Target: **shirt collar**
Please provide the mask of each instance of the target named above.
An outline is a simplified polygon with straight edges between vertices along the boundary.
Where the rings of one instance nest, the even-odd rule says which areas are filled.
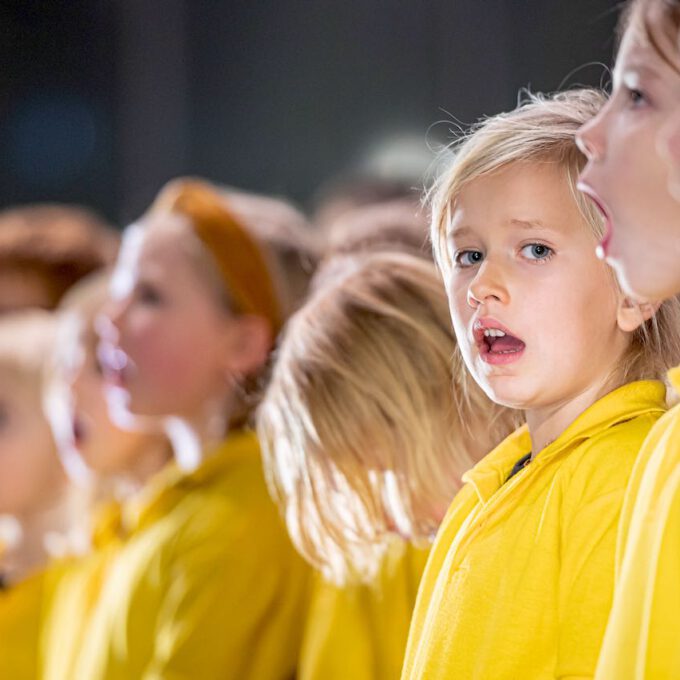
[[[230,433],[229,437],[205,455],[204,460],[195,470],[188,472],[182,469],[173,461],[169,463],[153,477],[141,491],[128,501],[107,503],[99,510],[95,523],[93,541],[96,546],[101,547],[114,541],[123,539],[157,520],[168,512],[190,489],[210,484],[214,479],[221,477],[240,462],[258,455],[257,439],[252,431],[243,430]]]
[[[668,371],[667,375],[670,383],[676,392],[680,393],[680,366],[678,366]]]
[[[666,410],[665,403],[665,387],[661,381],[638,381],[624,385],[614,390],[598,400],[575,419],[558,438],[543,449],[532,465],[543,464],[583,441],[608,428],[646,413],[662,413]],[[486,503],[489,499],[505,482],[510,471],[517,460],[531,451],[531,440],[528,428],[524,425],[514,432],[474,467],[463,476],[463,481],[472,485],[482,503]]]

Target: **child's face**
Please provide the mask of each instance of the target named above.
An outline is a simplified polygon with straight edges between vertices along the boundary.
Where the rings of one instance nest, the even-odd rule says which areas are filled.
[[[572,197],[564,169],[552,163],[514,163],[506,168],[470,182],[459,195],[448,231],[448,246],[453,264],[446,283],[454,329],[466,364],[476,381],[494,402],[524,410],[554,407],[568,401],[611,374],[629,341],[616,322],[619,297],[611,272],[595,256],[596,240]]]
[[[668,189],[675,200],[680,202],[680,106],[677,112],[669,118],[667,124],[663,127],[657,140],[657,147],[660,154],[666,163],[668,172]]]
[[[0,367],[0,514],[24,516],[48,507],[64,488],[65,479],[57,457],[55,447],[47,421],[42,414],[39,390],[36,386],[27,385],[21,377],[13,371]]]
[[[85,318],[76,312],[72,312],[63,320],[62,335],[63,351],[57,388],[63,388],[59,402],[60,412],[53,415],[67,421],[54,428],[60,452],[65,457],[76,456],[82,460],[88,469],[99,475],[108,476],[127,470],[149,438],[146,434],[119,429],[112,421],[109,415],[105,394],[105,384],[101,366],[96,353],[96,338],[91,319]]]
[[[601,245],[608,262],[615,270],[624,291],[639,300],[658,301],[680,292],[680,206],[667,191],[668,171],[658,151],[659,134],[680,111],[680,63],[673,65],[662,59],[650,44],[638,22],[633,21],[624,36],[614,72],[612,96],[598,116],[583,127],[580,133],[580,143],[589,160],[581,178],[580,187],[596,201],[606,218],[609,227]]]
[[[161,228],[151,220],[145,229],[127,232],[113,279],[113,300],[107,314],[110,323],[105,324],[101,354],[108,380],[126,404],[127,411],[136,416],[174,416],[194,419],[211,400],[224,394],[229,375],[228,337],[231,329],[231,317],[186,251],[187,226],[177,218],[177,224],[166,222]]]

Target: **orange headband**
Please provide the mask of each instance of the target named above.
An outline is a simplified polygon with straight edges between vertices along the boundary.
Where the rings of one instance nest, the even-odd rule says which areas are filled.
[[[151,207],[151,213],[167,211],[184,216],[188,219],[193,230],[215,259],[222,279],[239,312],[265,317],[270,323],[274,334],[278,332],[282,323],[280,308],[269,268],[260,248],[248,232],[229,211],[225,200],[209,183],[199,180],[173,180],[162,189]]]

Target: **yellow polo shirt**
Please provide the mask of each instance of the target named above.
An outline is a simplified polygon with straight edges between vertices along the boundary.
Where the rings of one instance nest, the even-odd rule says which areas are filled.
[[[191,474],[182,473],[173,463],[156,476],[136,500],[121,507],[118,531],[108,531],[109,539],[100,548],[100,558],[82,570],[83,581],[70,583],[71,592],[80,592],[82,622],[71,622],[79,637],[75,659],[60,659],[60,649],[46,648],[46,677],[50,680],[178,680],[182,678],[257,680],[290,680],[297,664],[306,607],[309,570],[290,544],[283,524],[265,486],[257,441],[251,432],[235,432]],[[58,626],[76,614],[65,605],[63,613],[56,608],[49,617]],[[62,675],[50,672],[60,668]]]
[[[304,636],[300,666],[298,676],[299,680],[399,680],[410,622],[419,582],[429,551],[415,548],[401,541],[395,541],[387,552],[375,581],[369,585],[350,585],[340,588],[328,583],[317,573]]]
[[[617,528],[626,487],[636,457],[646,435],[664,411],[665,389],[661,382],[643,381],[626,385],[603,397],[580,415],[557,439],[542,450],[527,467],[506,482],[515,463],[532,449],[527,426],[518,429],[463,477],[465,484],[451,506],[438,535],[425,571],[412,621],[402,677],[406,679],[519,680],[592,678],[612,599]]]
[[[45,572],[41,570],[19,582],[0,591],[0,678],[10,680],[31,680],[37,677],[37,654]]]
[[[657,423],[647,438],[635,467],[627,493],[620,529],[615,598],[596,675],[599,680],[668,680],[680,678],[680,647],[678,635],[680,628],[680,405],[676,405]],[[675,389],[680,391],[680,367],[669,372],[669,378]]]

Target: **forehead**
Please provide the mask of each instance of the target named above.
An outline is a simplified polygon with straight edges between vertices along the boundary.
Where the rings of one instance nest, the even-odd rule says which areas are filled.
[[[565,169],[559,162],[521,162],[513,163],[498,171],[472,180],[461,190],[454,204],[449,231],[455,233],[463,227],[481,228],[514,222],[557,229],[572,225],[575,220],[584,221],[573,197]]]
[[[641,10],[635,13],[624,33],[618,53],[614,70],[615,81],[621,77],[621,71],[628,68],[643,69],[648,68],[654,74],[680,76],[680,33],[677,28],[672,28],[671,23],[663,14],[662,3],[650,3],[646,10]]]
[[[176,215],[149,216],[128,229],[124,237],[117,267],[139,270],[144,274],[158,274],[170,270],[174,274],[183,273],[191,262],[190,253],[200,245],[193,242],[197,239],[191,230],[187,221]]]

